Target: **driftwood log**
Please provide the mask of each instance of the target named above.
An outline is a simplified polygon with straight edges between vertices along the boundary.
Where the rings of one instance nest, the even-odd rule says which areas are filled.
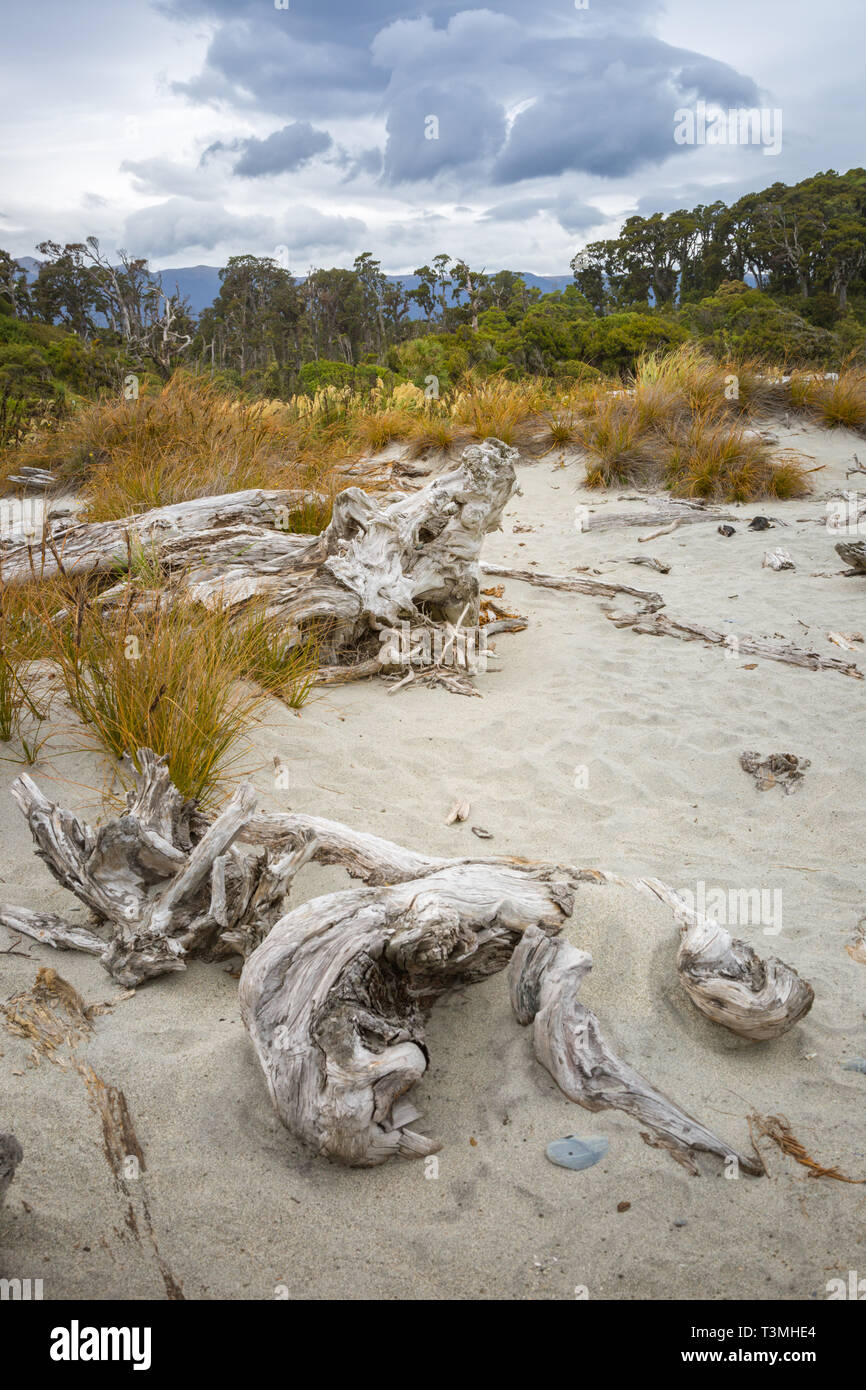
[[[753,656],[815,670],[830,670],[861,680],[863,674],[855,663],[832,657],[787,643],[777,643],[744,635],[726,634],[702,625],[673,618],[663,613],[644,609],[634,615],[627,613],[607,614],[617,627],[628,627],[637,634],[672,637],[682,641],[700,640],[712,645],[722,647],[735,654]]]
[[[615,1056],[603,1038],[596,1016],[578,999],[581,983],[592,967],[592,957],[563,938],[553,940],[531,925],[524,933],[508,968],[511,1003],[519,1023],[533,1025],[533,1046],[538,1059],[569,1099],[592,1111],[614,1108],[626,1112],[653,1132],[641,1134],[647,1144],[666,1149],[693,1174],[700,1173],[694,1158],[696,1151],[708,1152],[729,1161],[733,1158],[744,1171],[758,1176],[764,1167],[752,1157],[737,1152],[645,1080],[638,1072]]]
[[[274,1107],[287,1128],[316,1152],[359,1167],[379,1164],[393,1155],[420,1157],[437,1151],[441,1145],[408,1127],[420,1114],[405,1095],[428,1067],[423,1019],[438,996],[455,985],[476,981],[505,967],[520,933],[531,925],[556,933],[572,910],[571,886],[552,869],[545,875],[518,868],[469,863],[411,878],[404,883],[350,890],[315,899],[285,916],[243,966],[239,991],[241,1014],[262,1066]]]
[[[850,566],[849,575],[866,574],[866,542],[862,541],[855,542],[841,542],[836,544],[836,550],[845,563]]]
[[[424,1019],[438,996],[458,983],[472,982],[504,967],[524,933],[533,926],[553,936],[570,916],[579,885],[613,883],[643,888],[669,905],[685,929],[678,960],[681,979],[698,1008],[715,1021],[753,1040],[778,1036],[804,1015],[812,1001],[812,989],[781,961],[763,961],[713,922],[690,913],[680,896],[656,879],[626,880],[599,870],[506,857],[458,858],[425,855],[327,819],[296,814],[255,814],[253,788],[244,785],[211,824],[172,787],[164,761],[140,749],[125,815],[94,830],[42,796],[28,776],[17,779],[13,792],[27,818],[38,852],[57,879],[89,907],[97,922],[93,930],[17,907],[0,910],[0,923],[51,946],[95,953],[115,979],[127,986],[181,968],[192,954],[212,960],[236,953],[247,956],[240,983],[241,1011],[282,1123],[317,1152],[363,1167],[392,1156],[431,1154],[439,1145],[408,1128],[418,1113],[404,1095],[425,1072]],[[298,870],[310,860],[342,866],[366,886],[319,897],[282,916],[285,897]]]
[[[233,844],[252,813],[256,794],[245,784],[211,825],[172,785],[165,760],[145,749],[138,751],[138,768],[126,757],[126,769],[135,786],[128,794],[125,814],[95,829],[46,798],[26,774],[16,779],[11,792],[26,817],[39,855],[57,880],[90,909],[96,921],[93,930],[65,922],[62,918],[19,907],[0,908],[0,923],[58,949],[76,949],[98,955],[109,974],[120,983],[134,987],[149,978],[185,968],[185,960],[193,955],[212,960],[248,951],[257,945],[280,915],[290,881],[306,857],[306,849],[275,856],[263,849],[240,852]],[[108,927],[108,939],[98,933]]]
[[[13,1134],[0,1134],[0,1207],[2,1207],[5,1200],[7,1190],[23,1157],[23,1152],[20,1144]]]
[[[5,583],[21,583],[36,575],[124,572],[142,548],[170,579],[169,602],[172,593],[241,614],[254,602],[284,619],[289,642],[314,624],[326,628],[330,661],[341,662],[341,649],[350,649],[355,662],[365,638],[373,656],[381,630],[396,627],[401,621],[477,623],[479,608],[479,556],[484,535],[500,526],[502,510],[515,489],[517,451],[493,438],[465,449],[458,465],[412,494],[396,493],[382,499],[352,486],[336,496],[330,524],[318,535],[295,534],[290,530],[292,514],[317,495],[295,491],[251,491],[192,501],[107,523],[77,523],[50,531],[40,552],[22,542],[10,542],[2,550],[2,575]],[[104,604],[122,606],[127,600],[127,582],[123,579],[101,596]]]

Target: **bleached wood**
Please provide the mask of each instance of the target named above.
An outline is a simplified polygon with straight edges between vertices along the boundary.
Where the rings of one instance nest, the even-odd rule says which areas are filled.
[[[537,1057],[569,1099],[594,1112],[613,1107],[633,1116],[656,1136],[641,1136],[654,1146],[667,1148],[694,1175],[699,1172],[694,1156],[696,1151],[704,1151],[728,1161],[734,1159],[739,1167],[751,1174],[760,1174],[764,1167],[752,1157],[736,1151],[654,1087],[634,1069],[615,1056],[603,1038],[596,1016],[578,999],[582,981],[592,967],[592,957],[563,938],[552,939],[531,925],[525,930],[509,964],[509,982],[512,1006],[520,1024],[533,1024],[533,1045]]]
[[[681,928],[681,941],[677,958],[677,970],[681,983],[691,999],[706,1016],[737,1034],[754,1041],[767,1041],[783,1035],[809,1012],[814,1001],[814,989],[793,967],[775,957],[763,959],[746,942],[732,937],[722,924],[691,909],[679,894],[658,879],[644,878],[638,882],[671,908]]]
[[[866,541],[842,542],[836,544],[836,551],[850,568],[852,574],[866,573]]]
[[[830,670],[861,680],[864,675],[854,663],[798,647],[793,644],[772,642],[747,636],[722,633],[705,626],[673,618],[662,612],[641,611],[634,615],[623,613],[609,615],[618,627],[628,627],[637,634],[672,637],[682,641],[702,640],[712,645],[724,647],[738,655],[754,655],[762,658],[815,670]]]
[[[642,600],[648,612],[661,607],[664,601],[658,593],[606,581],[570,575],[554,575],[533,570],[512,568],[484,563],[480,567],[483,574],[520,580],[540,587],[557,589],[569,592],[611,597],[621,593]]]
[[[546,877],[515,868],[469,863],[427,873],[420,879],[335,893],[315,899],[283,917],[244,965],[239,990],[241,1013],[264,1072],[272,1101],[284,1125],[317,1153],[357,1166],[374,1166],[394,1155],[417,1158],[437,1151],[440,1143],[415,1132],[394,1105],[427,1070],[423,1019],[438,996],[458,984],[470,983],[504,967],[521,932],[532,924],[555,933],[572,910],[573,892],[567,878],[551,870]]]
[[[352,876],[374,886],[403,882],[475,863],[545,874],[557,869],[573,887],[581,883],[636,888],[661,900],[673,911],[682,931],[676,966],[683,984],[696,1006],[711,1019],[743,1037],[759,1040],[779,1037],[807,1014],[815,996],[811,985],[800,977],[796,970],[774,956],[764,961],[747,944],[733,938],[719,923],[690,910],[680,895],[658,878],[629,879],[608,871],[502,856],[479,859],[428,856],[324,818],[292,813],[255,815],[240,836],[280,851],[296,850],[311,842],[316,862],[341,865]]]
[[[181,970],[192,955],[211,959],[255,949],[282,911],[289,883],[310,854],[305,841],[292,851],[275,856],[261,848],[243,853],[234,844],[252,814],[256,796],[249,785],[241,786],[224,810],[210,826],[192,802],[185,801],[171,782],[165,760],[144,749],[138,752],[138,769],[126,758],[126,770],[135,787],[128,793],[126,813],[95,829],[47,799],[25,773],[13,783],[12,794],[27,819],[38,853],[57,880],[89,908],[97,921],[93,932],[53,916],[7,906],[0,911],[0,923],[58,949],[80,949],[99,956],[104,968],[119,982],[130,987],[167,972]]]
[[[2,547],[2,578],[8,585],[28,581],[34,573],[46,579],[57,575],[61,568],[69,575],[109,573],[126,568],[130,539],[161,560],[170,553],[188,553],[191,560],[201,553],[202,544],[196,545],[196,536],[240,536],[252,529],[269,535],[282,522],[314,501],[323,501],[319,494],[299,489],[253,489],[211,497],[196,498],[107,522],[64,522],[47,525],[45,548],[20,540],[7,541]],[[309,543],[310,538],[275,531],[287,542]]]

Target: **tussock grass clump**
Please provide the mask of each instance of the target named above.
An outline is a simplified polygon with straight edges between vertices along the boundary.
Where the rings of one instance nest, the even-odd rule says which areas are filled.
[[[767,410],[778,399],[774,384],[754,361],[721,364],[706,355],[697,344],[688,343],[666,355],[648,354],[639,360],[632,388],[619,391],[597,389],[582,408],[578,442],[587,455],[586,484],[596,488],[616,485],[663,486],[676,495],[718,501],[743,502],[762,497],[800,497],[812,490],[802,461],[792,453],[773,459],[772,447],[748,426],[748,419]]]
[[[652,481],[654,462],[650,450],[651,434],[642,424],[635,399],[623,392],[615,393],[605,390],[595,391],[586,404],[577,428],[578,442],[587,455],[586,482],[589,487],[607,487],[620,484]]]
[[[324,634],[324,630],[315,630],[301,638],[298,633],[287,632],[283,619],[268,615],[264,607],[260,605],[248,613],[243,621],[232,630],[228,639],[228,647],[245,678],[254,682],[260,689],[296,710],[302,708],[311,697],[319,663],[320,644]]]
[[[156,506],[253,487],[294,485],[285,468],[297,438],[296,424],[289,410],[276,411],[264,403],[249,405],[231,399],[202,380],[177,372],[166,386],[152,395],[144,393],[136,400],[106,400],[84,404],[55,427],[19,447],[6,472],[27,464],[53,470],[61,485],[82,491],[87,499],[87,519],[111,519]]]
[[[746,502],[758,497],[798,497],[807,495],[810,489],[804,470],[794,457],[790,456],[779,462],[774,461],[771,445],[743,425],[733,424],[710,411],[695,416],[686,428],[675,432],[656,452],[666,486],[674,495],[717,501]]]
[[[157,590],[142,590],[120,611],[102,608],[94,591],[85,581],[70,581],[66,584],[64,608],[55,609],[56,594],[35,593],[30,600],[42,616],[43,650],[56,665],[66,697],[97,745],[116,758],[146,746],[167,757],[173,782],[183,794],[207,806],[243,754],[243,740],[248,727],[258,719],[268,697],[277,697],[297,710],[310,698],[318,662],[317,637],[291,641],[280,621],[254,609],[242,622],[232,621],[227,611],[179,601]]]
[[[512,381],[500,375],[495,375],[479,382],[469,378],[451,402],[453,422],[465,428],[471,440],[482,440],[489,437],[497,438],[509,445],[515,445],[532,440],[531,426],[546,403],[544,390],[540,383],[533,381]]]
[[[577,443],[580,437],[580,425],[574,410],[553,410],[546,418],[539,442],[545,453]]]
[[[847,368],[834,379],[800,373],[793,374],[789,386],[792,404],[828,428],[844,427],[857,432],[866,433],[866,368]]]
[[[460,435],[452,423],[449,416],[428,409],[423,413],[415,418],[409,439],[407,452],[410,458],[417,459],[429,451],[435,451],[447,454],[451,453],[460,441]]]
[[[225,614],[186,604],[161,605],[137,613],[130,607],[120,614],[101,611],[80,586],[74,607],[49,627],[52,649],[69,703],[99,744],[116,758],[146,746],[167,757],[172,779],[182,794],[206,804],[239,755],[237,744],[266,698],[261,688],[243,684],[244,670]]]

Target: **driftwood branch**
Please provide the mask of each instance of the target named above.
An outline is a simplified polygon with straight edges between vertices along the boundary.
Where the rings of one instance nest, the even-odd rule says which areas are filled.
[[[672,637],[682,641],[700,640],[712,645],[723,647],[740,655],[752,655],[814,670],[831,670],[860,680],[864,677],[856,664],[798,647],[792,644],[781,644],[745,636],[725,634],[704,626],[675,619],[661,612],[644,611],[634,615],[623,613],[608,615],[617,627],[628,627],[637,634]]]
[[[578,593],[609,597],[622,594],[641,600],[648,612],[663,606],[663,598],[657,593],[603,580],[567,575],[553,575],[532,570],[511,568],[483,563],[480,570],[483,574],[520,580],[537,586]]]
[[[733,1158],[748,1173],[759,1175],[764,1169],[754,1158],[738,1153],[613,1054],[602,1036],[596,1016],[578,999],[581,983],[592,967],[592,957],[563,938],[552,940],[534,927],[526,929],[509,965],[510,996],[515,1014],[521,1025],[533,1024],[533,1045],[537,1057],[569,1099],[592,1111],[615,1108],[633,1116],[656,1136],[641,1135],[652,1146],[665,1148],[694,1175],[700,1172],[693,1158],[698,1150],[729,1160]]]

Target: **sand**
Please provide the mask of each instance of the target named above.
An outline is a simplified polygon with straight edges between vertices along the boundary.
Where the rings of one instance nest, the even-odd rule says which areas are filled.
[[[590,1113],[568,1102],[533,1058],[529,1033],[513,1021],[503,975],[464,989],[439,1005],[429,1025],[430,1069],[415,1094],[425,1117],[418,1127],[444,1140],[435,1178],[419,1163],[394,1161],[376,1170],[345,1170],[309,1154],[278,1123],[238,1014],[235,979],[221,966],[199,964],[140,989],[100,1018],[78,1056],[126,1094],[148,1166],[132,1193],[138,1238],[103,1154],[100,1129],[76,1070],[28,1063],[29,1045],[0,1030],[0,1130],[15,1131],[26,1153],[0,1219],[0,1276],[42,1278],[45,1299],[165,1298],[165,1283],[142,1214],[146,1200],[161,1258],[189,1298],[825,1299],[828,1279],[866,1270],[866,1187],[817,1179],[769,1145],[769,1177],[726,1179],[717,1160],[701,1158],[702,1176],[690,1177],[666,1154],[643,1144],[636,1123],[618,1112]],[[507,582],[505,603],[530,617],[527,631],[497,638],[501,669],[478,678],[483,700],[414,686],[390,698],[379,681],[326,690],[298,716],[275,705],[251,738],[246,765],[265,807],[328,815],[430,853],[510,852],[662,878],[679,888],[780,890],[782,930],[768,935],[758,920],[733,925],[762,954],[779,954],[815,985],[816,1005],[803,1023],[778,1042],[751,1046],[701,1017],[681,991],[674,972],[677,932],[666,908],[628,889],[585,887],[567,932],[596,962],[582,993],[617,1052],[736,1147],[748,1146],[748,1112],[783,1114],[814,1158],[866,1179],[866,1077],[840,1064],[866,1054],[866,967],[845,952],[864,913],[864,682],[615,628],[599,599]],[[866,666],[866,645],[846,654],[827,640],[828,631],[866,632],[866,580],[841,577],[821,494],[842,487],[858,438],[802,427],[781,436],[823,465],[811,500],[742,507],[732,539],[701,523],[639,545],[640,529],[579,533],[574,507],[626,513],[648,505],[580,489],[581,465],[569,455],[523,465],[503,532],[487,539],[484,560],[559,573],[590,564],[622,582],[663,593],[669,614],[740,634],[781,637]],[[7,791],[20,766],[0,762],[1,898],[67,913],[71,900],[33,855],[28,831]],[[109,773],[96,753],[73,752],[70,724],[57,728],[33,775],[50,795],[95,817]],[[122,993],[95,960],[26,943],[0,958],[3,998],[32,984],[37,964],[52,964],[93,1003]],[[812,761],[798,793],[760,792],[738,765],[742,750],[791,751]],[[595,1167],[575,1174],[549,1163],[545,1145],[570,1133],[608,1136],[611,1150]],[[295,902],[346,883],[340,870],[309,867],[296,883]],[[609,560],[646,551],[672,566],[668,575]],[[797,570],[777,573],[760,567],[765,549],[787,547]],[[470,821],[448,828],[444,815],[457,794],[472,800]],[[764,535],[744,527],[759,512],[790,523]],[[275,787],[274,754],[292,769],[288,791]],[[494,834],[482,851],[473,823]]]

